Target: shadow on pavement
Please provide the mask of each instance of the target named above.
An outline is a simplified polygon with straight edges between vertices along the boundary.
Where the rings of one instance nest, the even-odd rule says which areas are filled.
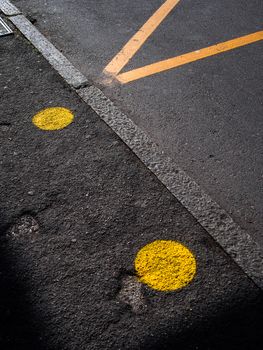
[[[226,349],[233,350],[237,349],[241,350],[257,350],[262,349],[263,345],[262,336],[263,312],[263,299],[261,295],[257,300],[249,301],[243,306],[239,308],[238,306],[234,309],[224,310],[221,314],[213,315],[193,325],[186,330],[179,334],[174,335],[167,333],[163,337],[159,337],[155,342],[151,341],[146,341],[143,350],[172,350],[176,349],[191,350],[221,350]]]
[[[8,249],[8,244],[6,244],[6,238],[4,230],[1,227],[0,238],[0,346],[1,350],[16,350],[20,349],[35,350],[43,350],[47,348],[41,344],[41,321],[35,317],[32,304],[29,298],[30,291],[27,287],[26,283],[22,283],[23,277],[23,272],[19,270],[19,277],[15,271],[18,262],[12,251]],[[0,212],[0,222],[4,222],[3,217]]]

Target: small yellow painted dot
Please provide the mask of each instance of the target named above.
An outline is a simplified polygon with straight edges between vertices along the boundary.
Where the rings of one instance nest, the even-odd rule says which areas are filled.
[[[73,113],[68,109],[61,107],[50,107],[52,108],[47,108],[42,110],[35,115],[32,120],[34,124],[34,125],[43,130],[57,130],[65,128],[67,126],[73,121],[74,117]]]
[[[168,240],[157,240],[143,247],[137,254],[135,261],[135,267],[139,280],[155,290],[162,291],[173,291],[187,286],[193,279],[196,273],[196,261],[194,256],[191,251],[179,242]]]

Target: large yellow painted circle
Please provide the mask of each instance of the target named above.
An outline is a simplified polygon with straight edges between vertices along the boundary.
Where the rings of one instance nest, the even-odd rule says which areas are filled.
[[[162,291],[173,291],[187,286],[193,279],[196,273],[196,260],[191,251],[179,242],[168,240],[157,240],[143,247],[137,254],[135,261],[135,267],[139,280],[155,290]]]
[[[61,107],[50,107],[52,108],[47,108],[39,112],[34,116],[32,120],[34,124],[34,125],[43,130],[57,130],[65,128],[67,126],[73,121],[74,117],[73,113],[68,109]]]

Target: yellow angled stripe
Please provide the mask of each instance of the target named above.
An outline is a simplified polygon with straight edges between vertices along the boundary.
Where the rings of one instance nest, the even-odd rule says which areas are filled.
[[[121,50],[112,60],[105,68],[103,72],[106,74],[116,76],[122,69],[136,53],[141,47],[149,37],[156,29],[172,10],[179,2],[181,0],[167,0],[148,20],[139,30],[128,42]]]
[[[263,31],[259,31],[254,33],[237,38],[221,43],[185,54],[175,57],[161,61],[130,71],[120,74],[116,77],[119,82],[123,84],[146,77],[155,74],[171,69],[199,60],[203,59],[207,57],[215,55],[240,47],[262,40],[263,40]]]

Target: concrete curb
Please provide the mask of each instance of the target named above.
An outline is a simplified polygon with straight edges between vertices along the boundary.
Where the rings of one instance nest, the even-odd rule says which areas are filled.
[[[88,82],[85,76],[74,67],[61,52],[56,49],[32,24],[25,16],[21,15],[17,15],[9,18],[10,20],[23,34],[42,54],[49,62],[60,75],[65,79],[68,84],[77,89],[88,85]]]
[[[16,6],[15,6],[7,0],[0,0],[0,8],[3,13],[7,16],[12,16],[21,14],[21,11],[18,10]]]
[[[256,242],[252,239],[248,233],[239,227],[227,213],[216,203],[183,171],[168,157],[162,152],[154,142],[124,114],[97,88],[93,86],[87,87],[88,82],[85,76],[80,72],[23,16],[16,13],[13,15],[8,14],[8,8],[12,9],[11,3],[6,0],[0,0],[0,8],[5,14],[9,15],[12,22],[33,45],[38,49],[54,68],[66,81],[71,86],[76,89],[79,95],[112,129],[156,176],[164,185],[188,210],[214,239],[231,257],[236,263],[254,282],[259,287],[263,290],[263,252]],[[13,13],[10,9],[9,13]]]

